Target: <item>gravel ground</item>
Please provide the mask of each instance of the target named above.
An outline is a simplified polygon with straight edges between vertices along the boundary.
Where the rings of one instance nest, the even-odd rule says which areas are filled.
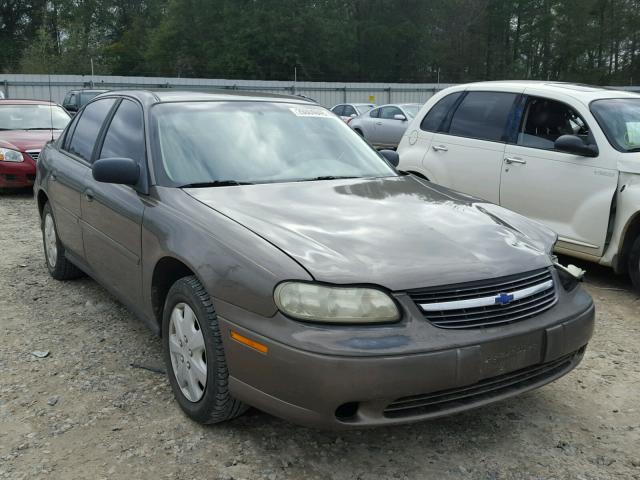
[[[504,402],[445,419],[406,426],[344,433],[326,432],[302,428],[254,410],[231,423],[204,427],[189,421],[179,410],[163,373],[160,341],[104,290],[89,278],[63,283],[50,279],[45,267],[37,211],[29,192],[0,195],[0,332],[0,479],[78,478],[97,479],[356,479],[640,479],[640,298],[632,293],[627,280],[594,265],[584,265],[589,271],[586,287],[595,298],[598,310],[596,332],[582,363],[573,373],[541,389]],[[40,359],[33,352],[49,353]]]

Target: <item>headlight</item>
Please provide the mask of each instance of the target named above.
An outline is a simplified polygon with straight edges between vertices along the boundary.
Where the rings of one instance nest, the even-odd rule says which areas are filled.
[[[23,162],[23,156],[21,152],[15,150],[4,148],[0,148],[0,161],[13,162]]]
[[[392,322],[399,320],[400,315],[395,303],[388,295],[380,290],[369,288],[345,287],[335,287],[303,282],[285,282],[278,285],[274,293],[274,298],[277,306],[283,313],[297,319],[311,322],[355,324]]]

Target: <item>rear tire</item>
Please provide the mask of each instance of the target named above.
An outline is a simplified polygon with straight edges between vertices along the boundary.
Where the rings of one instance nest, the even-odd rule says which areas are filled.
[[[49,201],[44,206],[42,213],[41,224],[46,265],[51,276],[57,280],[67,280],[77,278],[83,276],[83,272],[70,262],[65,255],[65,250],[58,236],[56,225],[52,210]]]
[[[628,270],[634,289],[640,294],[640,235],[635,240],[631,247],[628,258]]]
[[[235,418],[247,410],[248,406],[232,397],[228,388],[228,370],[219,327],[214,307],[209,295],[198,279],[194,275],[179,279],[169,290],[164,308],[162,330],[164,357],[168,378],[177,401],[182,409],[191,419],[204,424],[218,423]]]

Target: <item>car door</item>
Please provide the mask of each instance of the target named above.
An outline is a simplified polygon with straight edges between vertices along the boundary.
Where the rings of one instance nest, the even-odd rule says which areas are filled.
[[[554,148],[554,141],[563,134],[576,135],[589,143],[595,143],[591,128],[585,119],[588,114],[586,110],[582,114],[577,110],[580,106],[546,96],[528,95],[515,141],[506,147],[500,185],[500,204],[547,225],[558,233],[560,247],[598,257],[602,255],[605,245],[612,202],[618,181],[618,174],[614,159],[606,159],[602,155],[592,158],[559,151]]]
[[[396,106],[385,106],[380,109],[380,115],[376,124],[374,137],[377,145],[383,146],[396,147],[399,143],[408,125],[408,119],[402,110]],[[404,120],[395,118],[397,114],[405,118]]]
[[[434,181],[440,176],[437,169],[438,165],[428,165],[423,161],[430,148],[433,137],[437,132],[442,132],[447,124],[447,120],[460,99],[464,95],[464,91],[457,91],[444,96],[435,101],[435,104],[428,109],[420,121],[419,126],[414,121],[412,131],[405,133],[405,137],[399,146],[398,151],[400,158],[400,169],[419,173]],[[436,170],[432,170],[435,166]]]
[[[47,190],[52,206],[58,234],[62,243],[69,252],[83,259],[85,254],[80,221],[82,214],[81,195],[86,187],[86,181],[90,172],[89,163],[93,146],[101,125],[115,101],[111,99],[106,99],[87,106],[73,121],[68,127],[60,148],[52,149],[51,156],[46,160],[51,162],[49,169],[50,173]]]
[[[363,136],[372,144],[376,144],[375,137],[375,124],[378,120],[380,109],[376,108],[365,114],[357,118],[358,129],[362,131]]]
[[[426,169],[435,173],[433,181],[451,188],[495,203],[499,202],[500,172],[504,155],[507,125],[519,94],[512,92],[468,91],[456,107],[442,132],[434,134],[429,148],[423,160]]]
[[[144,210],[144,205],[135,188],[130,186],[97,182],[90,174],[82,198],[82,223],[85,254],[90,268],[111,288],[133,303],[141,298],[141,228]],[[115,112],[102,132],[103,142],[99,140],[94,153],[94,159],[117,157],[134,159],[139,164],[141,172],[146,172],[146,159],[142,107],[135,101],[125,98],[116,107]],[[146,173],[141,175],[141,182],[146,182]]]

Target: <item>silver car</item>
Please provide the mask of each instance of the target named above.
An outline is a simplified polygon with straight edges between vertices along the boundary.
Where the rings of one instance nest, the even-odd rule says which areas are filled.
[[[364,103],[347,103],[343,104],[338,104],[331,108],[331,111],[340,117],[344,121],[348,124],[356,117],[365,113],[376,107],[376,104]]]
[[[366,139],[369,143],[378,148],[396,148],[398,145],[409,123],[417,114],[422,105],[417,103],[409,103],[405,104],[391,104],[378,107],[353,119],[348,125]]]

